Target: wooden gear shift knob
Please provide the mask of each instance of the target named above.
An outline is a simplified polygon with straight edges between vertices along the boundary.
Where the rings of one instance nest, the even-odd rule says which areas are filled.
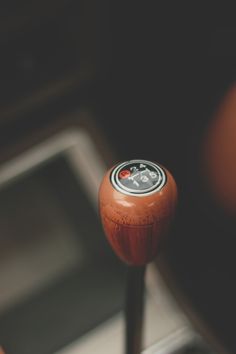
[[[172,176],[166,169],[155,163],[144,160],[131,160],[117,165],[107,172],[101,184],[99,194],[99,205],[101,218],[105,233],[111,246],[117,255],[126,263],[133,266],[142,266],[153,260],[157,253],[160,240],[166,232],[173,216],[177,199],[177,190],[175,182]]]

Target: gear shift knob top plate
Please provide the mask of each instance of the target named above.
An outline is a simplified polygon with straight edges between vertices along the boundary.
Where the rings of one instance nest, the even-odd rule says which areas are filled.
[[[173,216],[177,199],[177,190],[175,182],[170,172],[158,164],[144,160],[131,160],[117,165],[107,172],[102,181],[99,192],[99,206],[102,223],[108,240],[116,254],[124,261],[130,265],[137,266],[142,266],[153,260],[158,251],[160,241],[167,231]]]
[[[159,190],[165,185],[166,181],[166,174],[164,170],[159,166],[155,163],[143,160],[133,160],[126,162],[122,163],[117,166],[112,170],[110,178],[113,185],[116,189],[122,193],[129,195],[138,195],[140,196],[149,194],[154,193]]]

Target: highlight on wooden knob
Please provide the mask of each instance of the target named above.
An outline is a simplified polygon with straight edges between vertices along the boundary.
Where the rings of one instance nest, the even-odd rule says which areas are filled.
[[[146,264],[154,259],[158,251],[159,245],[161,239],[167,231],[173,216],[177,199],[177,190],[175,182],[170,172],[156,163],[144,160],[131,160],[119,164],[108,171],[104,177],[99,190],[99,209],[104,231],[111,246],[115,252],[122,260],[130,265],[137,266],[141,266]]]

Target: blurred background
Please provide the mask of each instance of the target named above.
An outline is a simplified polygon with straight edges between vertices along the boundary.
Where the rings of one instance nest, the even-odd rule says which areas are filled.
[[[48,354],[58,352],[115,316],[122,310],[124,301],[125,268],[115,257],[106,244],[97,215],[97,188],[105,170],[115,162],[136,158],[142,158],[159,162],[168,168],[176,178],[179,190],[179,204],[174,225],[157,265],[158,273],[152,273],[151,284],[158,282],[161,273],[164,294],[176,303],[175,310],[167,312],[170,318],[185,318],[184,326],[190,328],[194,344],[181,349],[178,353],[236,353],[236,343],[234,331],[235,308],[236,156],[236,91],[235,86],[236,32],[234,12],[226,6],[170,2],[151,4],[125,2],[124,6],[106,1],[43,0],[33,1],[22,0],[0,4],[0,232],[0,342],[9,354]],[[168,333],[177,328],[161,332],[157,309],[150,323],[150,330],[153,334],[147,345],[156,345],[156,332]],[[73,353],[90,353],[78,345]],[[153,353],[165,353],[157,347]],[[106,331],[113,326],[109,321]],[[155,301],[159,295],[152,292]],[[177,353],[174,347],[170,353]]]

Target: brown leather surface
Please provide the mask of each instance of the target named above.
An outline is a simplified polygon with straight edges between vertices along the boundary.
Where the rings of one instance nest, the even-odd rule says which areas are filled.
[[[207,130],[203,152],[204,152],[204,168],[203,172],[206,176],[208,189],[211,191],[218,205],[220,205],[229,213],[235,215],[236,211],[236,142],[236,84],[234,83],[226,93],[221,101],[212,121]]]

